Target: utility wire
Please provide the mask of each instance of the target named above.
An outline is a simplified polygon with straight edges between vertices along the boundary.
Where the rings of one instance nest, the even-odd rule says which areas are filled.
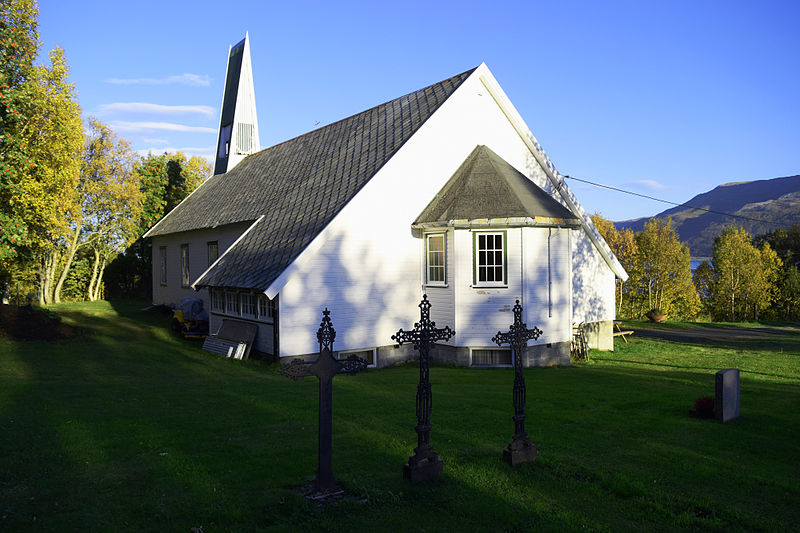
[[[756,218],[733,214],[729,213],[690,205],[686,203],[678,203],[631,191],[626,190],[603,184],[598,183],[583,179],[572,177],[566,174],[565,178],[570,179],[603,188],[652,200],[676,206],[689,208],[730,217],[743,219],[781,227],[785,225],[783,224]]]

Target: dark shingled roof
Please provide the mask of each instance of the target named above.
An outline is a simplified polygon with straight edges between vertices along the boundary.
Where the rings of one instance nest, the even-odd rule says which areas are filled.
[[[458,221],[465,225],[470,221],[494,219],[531,219],[529,225],[559,225],[580,226],[580,220],[565,207],[486,146],[480,145],[475,148],[435,197],[415,220],[412,226],[445,226]]]
[[[196,283],[196,287],[209,286],[235,287],[264,291],[456,89],[472,72],[471,70],[249,156],[227,173],[211,177],[151,230],[147,236],[155,236],[240,222],[261,220]]]

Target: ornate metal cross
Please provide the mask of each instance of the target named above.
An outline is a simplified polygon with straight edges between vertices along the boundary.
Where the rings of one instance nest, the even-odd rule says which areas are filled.
[[[315,484],[318,491],[329,491],[336,488],[336,481],[333,474],[332,465],[332,380],[335,375],[343,373],[352,374],[359,372],[368,366],[367,361],[354,355],[344,360],[337,360],[333,357],[332,348],[336,333],[332,325],[330,317],[330,311],[326,308],[323,312],[323,317],[317,336],[320,346],[320,354],[316,361],[312,362],[296,359],[280,368],[280,373],[296,381],[304,377],[315,376],[319,379],[319,423],[318,436],[319,440],[318,461],[318,470]]]
[[[526,324],[522,322],[522,307],[517,299],[513,308],[514,322],[509,331],[504,333],[499,332],[491,340],[500,346],[507,343],[511,346],[515,372],[515,377],[513,387],[513,398],[515,430],[512,441],[503,452],[503,459],[513,466],[524,462],[535,461],[537,454],[536,446],[527,435],[524,426],[525,419],[526,387],[522,369],[522,361],[527,345],[527,341],[531,339],[537,339],[543,332],[536,327],[527,330]]]
[[[404,477],[414,482],[441,475],[443,467],[442,462],[429,442],[431,426],[430,419],[432,407],[432,394],[429,376],[429,355],[430,345],[440,340],[448,341],[455,333],[449,326],[444,328],[435,328],[435,322],[430,321],[430,311],[431,305],[427,298],[424,294],[420,306],[420,321],[414,324],[414,329],[406,332],[402,328],[391,338],[399,345],[410,342],[419,353],[420,369],[420,376],[416,396],[416,411],[418,423],[415,427],[418,437],[418,446],[414,449],[415,454],[409,458],[408,464],[404,465]]]

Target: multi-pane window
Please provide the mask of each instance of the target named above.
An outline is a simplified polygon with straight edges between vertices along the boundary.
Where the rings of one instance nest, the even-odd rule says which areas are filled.
[[[270,320],[274,318],[275,310],[275,299],[271,300],[262,294],[258,296],[258,318],[261,320]]]
[[[231,316],[238,316],[270,323],[274,320],[276,313],[276,305],[277,299],[270,300],[263,294],[258,294],[250,292],[238,291],[233,291],[222,289],[213,289],[211,292],[212,311],[219,314],[223,314]]]
[[[212,289],[212,311],[221,313],[225,313],[225,291],[218,289]]]
[[[225,292],[225,305],[226,313],[232,315],[240,315],[239,298],[238,293],[234,292]]]
[[[475,281],[477,285],[490,285],[501,286],[506,284],[505,245],[505,232],[489,233],[474,233],[475,243]]]
[[[213,262],[217,260],[219,256],[218,249],[218,241],[211,241],[207,243],[207,251],[208,265],[210,266]]]
[[[246,293],[240,293],[241,311],[242,316],[255,317],[256,311],[255,297],[252,293],[246,292]]]
[[[159,249],[160,275],[160,282],[163,286],[167,284],[167,250],[165,246],[161,246]]]
[[[181,278],[182,286],[188,286],[190,282],[189,252],[189,244],[181,244]]]
[[[426,245],[427,251],[426,255],[427,269],[427,283],[434,285],[444,285],[446,282],[446,242],[444,234],[432,234],[426,236]]]

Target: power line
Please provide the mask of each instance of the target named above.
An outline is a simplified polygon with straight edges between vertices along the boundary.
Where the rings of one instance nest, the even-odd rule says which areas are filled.
[[[659,202],[681,207],[685,207],[720,215],[748,220],[781,227],[785,224],[782,224],[770,221],[714,210],[706,208],[693,206],[686,203],[678,203],[631,191],[626,190],[603,184],[598,183],[583,179],[572,177],[566,174],[565,178],[589,184],[595,186],[648,199]]]

